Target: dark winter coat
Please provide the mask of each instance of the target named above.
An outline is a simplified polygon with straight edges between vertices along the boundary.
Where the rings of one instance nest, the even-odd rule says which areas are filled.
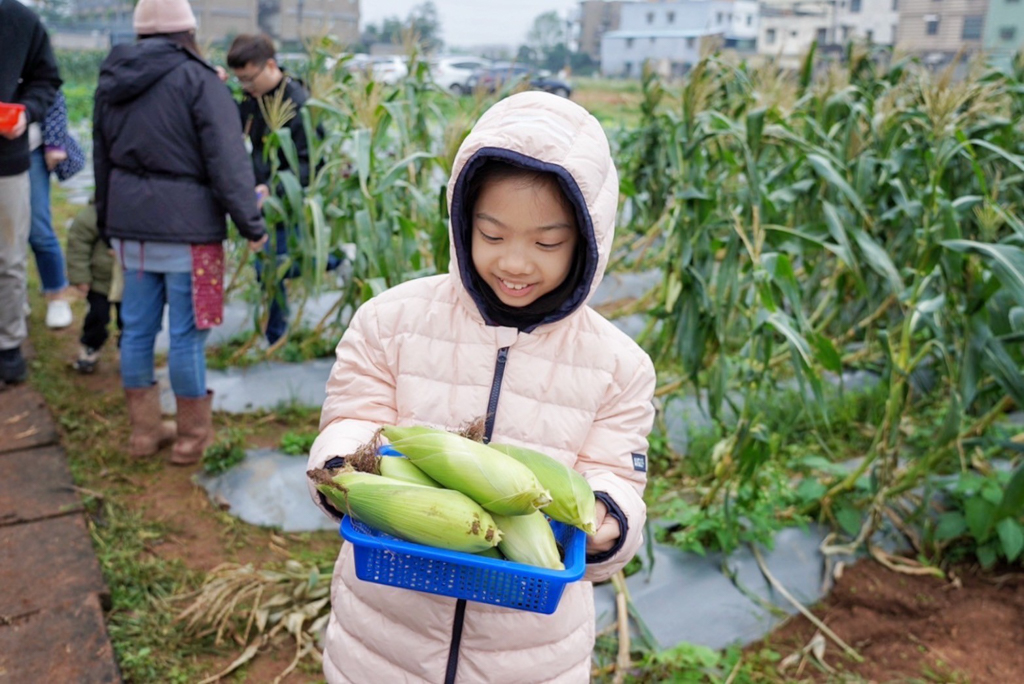
[[[25,104],[28,122],[42,122],[61,83],[55,58],[46,32],[36,13],[16,0],[0,0],[0,102]],[[28,133],[14,140],[0,136],[0,176],[12,176],[28,171],[30,164]]]
[[[309,95],[301,82],[286,75],[275,89],[263,96],[263,98],[274,98],[279,89],[284,88],[284,101],[290,100],[295,106],[295,116],[286,123],[295,145],[299,167],[293,170],[285,155],[280,150],[278,153],[279,169],[288,169],[295,173],[303,187],[307,186],[310,174],[309,161],[309,147],[301,111]],[[243,129],[248,135],[252,143],[252,160],[257,184],[269,184],[271,173],[271,161],[265,158],[264,146],[269,130],[259,106],[259,100],[247,94],[239,106]]]
[[[114,47],[102,65],[96,94],[93,124],[97,222],[106,238],[199,244],[225,240],[227,212],[243,236],[254,241],[265,235],[265,225],[256,204],[255,184],[251,163],[245,151],[235,103],[211,65],[193,53],[160,36]]]
[[[90,205],[83,208],[73,219],[67,233],[66,258],[68,280],[72,285],[89,284],[90,290],[105,295],[110,294],[114,262],[114,258],[109,247],[100,237],[96,222],[95,207]]]

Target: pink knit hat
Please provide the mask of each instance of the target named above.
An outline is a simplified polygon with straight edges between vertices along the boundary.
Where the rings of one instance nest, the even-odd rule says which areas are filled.
[[[173,33],[192,30],[197,27],[197,23],[188,0],[139,0],[134,11],[133,24],[136,35],[143,35]]]

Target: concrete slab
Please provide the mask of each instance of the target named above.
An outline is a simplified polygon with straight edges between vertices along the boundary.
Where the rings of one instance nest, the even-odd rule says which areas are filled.
[[[226,303],[224,309],[223,323],[211,330],[207,340],[207,346],[214,346],[223,344],[232,338],[244,333],[249,333],[255,329],[254,320],[255,307],[247,302],[234,300]],[[293,320],[292,326],[313,327],[330,312],[341,295],[341,291],[332,289],[309,298],[304,306],[301,319],[297,322]],[[168,352],[169,346],[169,330],[168,313],[165,307],[161,331],[156,338],[155,349],[158,353]],[[297,314],[298,305],[294,301],[291,306],[293,316]],[[342,320],[347,320],[351,314],[347,310],[342,312]],[[336,278],[334,274],[328,273],[327,278]]]
[[[50,413],[41,396],[27,384],[9,387],[0,391],[0,454],[55,443],[59,437]]]
[[[644,571],[627,578],[627,585],[634,603],[644,622],[663,649],[685,642],[721,649],[735,643],[747,643],[764,635],[782,619],[743,593],[722,570],[723,558],[721,554],[710,554],[704,557],[657,543],[654,548],[655,559],[650,577]],[[779,532],[772,551],[762,550],[762,555],[769,570],[793,595],[808,605],[822,598],[824,561],[818,549],[828,531],[821,526],[812,526],[806,530],[789,528]],[[739,584],[752,594],[790,614],[797,612],[794,607],[773,589],[761,572],[749,549],[740,549],[726,559]],[[615,621],[615,590],[610,584],[595,587],[595,601],[599,630]]]
[[[249,450],[245,460],[235,467],[217,476],[197,475],[195,481],[206,489],[212,501],[219,506],[228,506],[231,514],[250,524],[279,528],[285,532],[337,529],[337,524],[325,515],[310,499],[306,485],[306,457],[290,456],[268,449]]]
[[[279,362],[266,362],[247,367],[231,368],[221,371],[207,370],[207,387],[214,391],[213,410],[234,413],[246,413],[261,410],[269,410],[289,405],[321,407],[326,396],[326,383],[334,362],[331,357],[295,364]],[[175,413],[175,402],[166,367],[157,370],[157,378],[161,391],[161,404],[164,412],[170,414]]]
[[[83,516],[79,515],[68,515],[39,521],[0,527],[0,615],[15,617],[70,602],[79,601],[86,595],[106,596],[107,592]]]
[[[63,449],[57,445],[8,453],[0,455],[0,525],[30,522],[82,510],[82,505],[79,496],[74,492],[72,479]]]
[[[7,623],[0,622],[0,681],[15,683],[72,682],[80,684],[104,684],[122,681],[107,633],[102,609],[98,597],[90,594],[82,596],[65,604],[44,609],[14,619]]]

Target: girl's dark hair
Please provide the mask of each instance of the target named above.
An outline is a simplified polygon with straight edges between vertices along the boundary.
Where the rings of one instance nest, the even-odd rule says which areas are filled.
[[[492,182],[507,180],[517,181],[526,186],[549,185],[557,189],[557,196],[561,204],[572,216],[576,216],[575,207],[562,188],[557,176],[551,172],[529,169],[495,159],[489,159],[476,169],[468,182],[464,196],[465,200],[464,205],[470,213],[470,219],[480,194],[486,185]]]
[[[137,36],[138,40],[154,38],[164,38],[192,52],[198,57],[202,57],[202,53],[196,41],[195,33],[192,31],[182,31],[180,32],[141,35]]]
[[[472,259],[468,259],[468,280],[467,287],[478,299],[485,317],[491,324],[513,327],[528,332],[543,322],[550,320],[581,287],[586,270],[587,242],[581,235],[577,241],[569,272],[561,284],[529,305],[522,307],[512,307],[503,303],[494,291],[483,280],[473,264]],[[560,180],[554,173],[526,168],[492,158],[485,161],[473,171],[467,182],[464,197],[462,217],[462,242],[466,249],[471,251],[473,223],[476,202],[487,184],[498,181],[511,180],[527,186],[547,185],[556,189],[559,201],[576,220],[576,230],[582,233],[580,215],[575,205],[566,192]]]

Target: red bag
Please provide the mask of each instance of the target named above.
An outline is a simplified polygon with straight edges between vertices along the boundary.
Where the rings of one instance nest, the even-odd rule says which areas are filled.
[[[195,324],[198,329],[203,330],[214,327],[222,323],[223,315],[223,296],[224,254],[223,243],[192,244],[192,290]]]

